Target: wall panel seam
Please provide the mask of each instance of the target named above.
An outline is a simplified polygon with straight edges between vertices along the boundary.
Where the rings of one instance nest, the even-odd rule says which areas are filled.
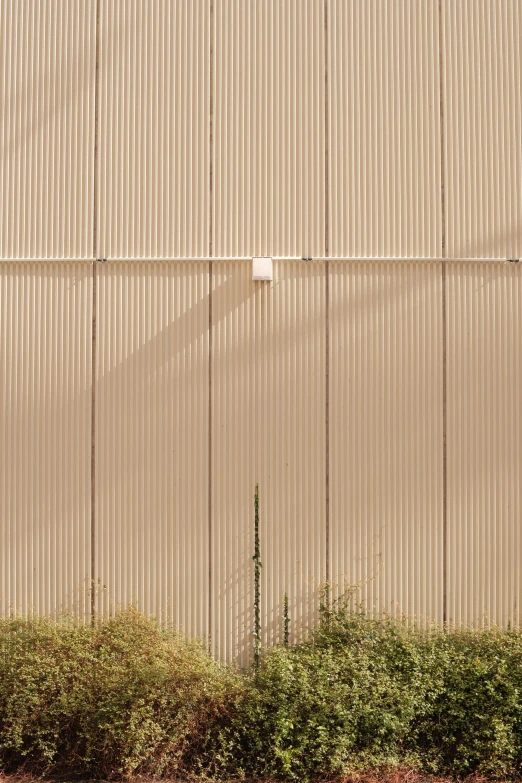
[[[212,261],[209,260],[209,294],[208,353],[208,485],[208,631],[209,645],[211,650],[212,608],[213,595],[212,586],[212,288],[213,282]],[[213,43],[214,27],[214,0],[210,0],[209,11],[209,181],[209,257],[212,259],[213,248],[212,237],[213,227],[213,129],[214,51]]]
[[[96,0],[96,16],[95,39],[95,84],[94,107],[94,150],[93,173],[93,247],[92,256],[95,260],[97,256],[97,219],[98,197],[98,139],[99,117],[99,64],[100,54],[99,49],[100,27],[100,4],[101,0]]]
[[[213,343],[212,336],[212,290],[213,280],[212,259],[209,262],[209,312],[208,335],[208,352],[209,356],[208,363],[208,454],[208,563],[208,626],[209,644],[211,644],[212,600],[213,602],[212,579],[212,347]]]
[[[325,512],[326,516],[325,523],[326,566],[325,573],[327,585],[330,579],[330,555],[329,472],[329,346],[329,264],[327,259],[325,266],[325,402]],[[329,159],[328,154],[329,150],[328,139],[329,126],[328,79],[328,56],[329,52],[328,41],[328,0],[324,1],[324,57],[325,79],[325,257],[329,257],[329,200],[328,196],[329,180]]]
[[[95,404],[96,372],[96,312],[97,290],[97,262],[93,259],[92,266],[93,283],[92,306],[92,344],[91,348],[92,354],[91,359],[92,363],[91,378],[91,464],[90,468],[91,474],[91,529],[90,533],[91,555],[91,622],[94,626],[95,620],[96,580],[96,558],[95,554],[96,534],[96,528],[95,524],[96,520],[95,510],[96,506],[95,485]]]
[[[213,226],[213,114],[214,64],[213,60],[214,56],[213,38],[214,18],[214,0],[210,0],[209,15],[209,53],[210,57],[209,62],[209,256],[212,257],[212,249],[213,244],[212,240]]]
[[[328,56],[329,52],[328,41],[328,0],[324,0],[324,34],[325,38],[324,47],[325,87],[325,256],[329,257],[329,196],[328,192],[329,184],[329,160],[328,156],[329,148],[328,142],[329,122],[328,111],[329,113],[328,92]]]
[[[447,381],[446,377],[447,367],[446,322],[446,244],[445,203],[444,130],[443,49],[443,27],[442,0],[439,0],[438,6],[439,16],[439,82],[440,150],[441,204],[441,252],[442,256],[441,273],[442,347],[442,457],[443,480],[442,485],[443,499],[442,517],[443,535],[443,567],[442,571],[443,585],[443,624],[447,623]]]
[[[445,185],[445,177],[444,156],[445,152],[444,141],[444,101],[443,78],[443,43],[442,38],[443,34],[442,23],[442,0],[439,0],[438,9],[439,7],[439,85],[440,143],[441,145],[440,156],[441,197],[441,237],[442,257],[445,258],[446,254],[446,236],[445,213],[445,195],[444,191]]]
[[[326,517],[325,521],[326,533],[326,582],[329,583],[331,570],[330,565],[330,458],[330,430],[329,385],[330,335],[329,322],[330,318],[329,309],[329,262],[327,261],[325,267],[325,511]]]
[[[442,464],[443,471],[442,492],[443,510],[442,508],[443,538],[442,542],[443,554],[443,624],[446,625],[448,617],[447,610],[448,603],[447,598],[447,563],[448,559],[447,542],[448,535],[447,524],[448,517],[447,476],[447,341],[446,330],[447,316],[446,293],[446,263],[442,260],[442,283],[441,287],[442,333]]]

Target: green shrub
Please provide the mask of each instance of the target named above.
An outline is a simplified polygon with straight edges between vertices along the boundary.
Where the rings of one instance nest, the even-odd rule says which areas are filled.
[[[0,665],[0,751],[5,767],[13,769],[27,760],[31,769],[108,776],[116,774],[171,774],[182,771],[206,734],[209,726],[224,709],[226,700],[237,685],[237,678],[211,659],[201,646],[160,628],[157,623],[133,611],[127,611],[93,629],[63,621],[56,623],[40,619],[4,621],[0,627],[2,650]]]
[[[217,741],[213,756],[222,760],[221,775],[306,780],[381,767],[407,766],[428,772],[464,776],[479,772],[492,778],[513,779],[522,771],[522,636],[520,632],[494,630],[445,632],[436,628],[424,632],[389,619],[372,620],[362,612],[351,612],[343,604],[325,614],[323,621],[305,642],[290,648],[280,647],[265,651],[255,683],[231,711]]]
[[[264,650],[257,673],[236,671],[214,661],[200,643],[188,640],[131,610],[91,628],[65,618],[54,622],[40,618],[0,620],[0,765],[2,769],[109,778],[134,775],[226,778],[263,777],[303,781],[373,768],[407,766],[428,772],[464,776],[478,772],[491,778],[515,778],[522,770],[522,633],[510,630],[421,631],[390,619],[373,620],[342,602],[322,613],[322,621],[303,643]]]
[[[421,640],[421,655],[430,687],[429,698],[413,723],[408,745],[425,769],[466,775],[476,771],[493,776],[510,776],[520,772],[522,765],[522,636],[520,632],[493,630],[471,631],[470,629],[446,634],[436,633]]]
[[[425,692],[418,641],[414,635],[392,622],[374,623],[361,614],[347,615],[333,613],[306,642],[290,648],[280,647],[269,650],[264,654],[253,692],[241,704],[227,729],[234,740],[230,745],[232,755],[226,772],[234,775],[234,765],[249,776],[268,776],[302,780],[387,764],[399,764],[403,758],[402,748]]]
[[[54,764],[62,750],[71,749],[77,743],[78,717],[85,709],[81,697],[81,691],[89,692],[84,683],[93,669],[89,629],[64,621],[58,624],[42,618],[35,618],[27,621],[18,619],[0,621],[0,752],[6,766],[17,766],[26,758],[38,767]]]

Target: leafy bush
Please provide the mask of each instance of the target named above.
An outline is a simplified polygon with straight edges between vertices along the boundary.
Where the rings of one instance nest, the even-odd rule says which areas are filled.
[[[4,621],[0,626],[2,653],[0,657],[0,753],[6,768],[16,768],[26,760],[37,771],[56,771],[105,776],[137,773],[168,774],[182,771],[190,752],[197,752],[198,745],[236,687],[237,678],[209,657],[201,646],[160,628],[156,622],[133,611],[127,611],[93,628],[78,626],[66,621],[55,623],[42,619]]]
[[[240,757],[243,772],[251,776],[270,776],[304,779],[344,772],[349,768],[372,767],[383,764],[400,763],[402,743],[410,728],[424,686],[420,674],[418,646],[414,637],[391,623],[380,627],[356,615],[346,627],[348,639],[341,643],[336,630],[330,637],[330,629],[323,627],[305,643],[289,648],[275,648],[265,654],[253,693],[244,701],[230,728],[235,739],[229,774]]]
[[[409,767],[428,772],[463,776],[477,772],[492,777],[514,778],[522,769],[522,633],[510,630],[421,631],[390,619],[374,620],[342,603],[323,613],[320,625],[301,644],[271,648],[262,654],[258,670],[240,673],[213,660],[199,643],[188,640],[131,610],[90,628],[65,619],[54,622],[40,618],[0,620],[0,764],[5,771],[20,770],[109,777],[134,775],[226,778],[265,777],[302,781],[382,767]]]
[[[406,766],[428,772],[464,776],[479,772],[492,778],[512,779],[522,772],[522,634],[518,631],[485,630],[445,632],[437,627],[424,632],[390,619],[373,620],[361,612],[352,612],[342,603],[324,615],[322,622],[306,641],[291,648],[280,647],[265,651],[257,678],[222,727],[215,756],[221,758],[221,775],[306,780],[381,767]]]
[[[408,745],[426,770],[451,772],[462,775],[477,771],[493,776],[508,776],[518,774],[522,768],[522,634],[518,631],[486,630],[478,631],[466,630],[447,634],[435,633],[419,642],[425,672],[430,684],[429,697],[413,723]]]

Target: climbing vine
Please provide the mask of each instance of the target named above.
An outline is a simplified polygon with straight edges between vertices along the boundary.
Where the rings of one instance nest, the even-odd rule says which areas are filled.
[[[254,500],[254,553],[253,557],[254,565],[254,661],[254,668],[257,673],[259,669],[261,646],[261,619],[260,606],[261,602],[260,589],[260,577],[262,565],[260,557],[259,513],[259,491],[258,484],[256,484]]]

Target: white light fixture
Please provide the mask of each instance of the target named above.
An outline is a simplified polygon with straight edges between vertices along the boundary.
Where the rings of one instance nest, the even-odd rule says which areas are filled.
[[[255,281],[273,281],[273,261],[271,257],[252,257],[252,279]]]

